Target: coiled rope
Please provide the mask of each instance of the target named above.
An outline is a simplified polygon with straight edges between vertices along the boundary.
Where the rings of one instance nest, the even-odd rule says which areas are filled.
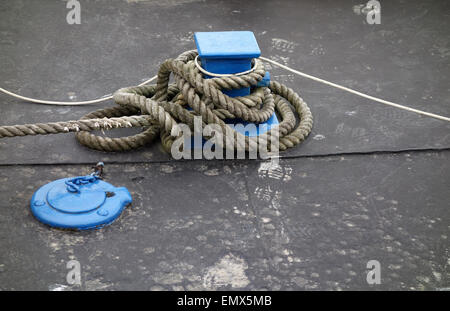
[[[212,124],[219,126],[223,135],[222,139],[216,142],[216,147],[234,150],[245,149],[246,151],[261,150],[261,146],[269,150],[285,150],[301,143],[311,131],[313,120],[310,110],[301,97],[291,89],[280,83],[271,80],[269,87],[256,87],[266,74],[263,63],[257,59],[254,60],[254,71],[237,76],[229,76],[204,79],[194,61],[198,54],[196,50],[184,52],[175,59],[166,60],[159,68],[156,85],[142,85],[120,89],[112,95],[117,106],[91,112],[79,120],[73,121],[4,126],[0,127],[0,138],[31,135],[40,135],[76,132],[76,137],[80,143],[90,148],[103,151],[125,151],[141,147],[151,142],[159,135],[165,150],[169,152],[175,139],[180,137],[179,124],[185,124],[194,130],[194,116],[202,116],[202,127]],[[226,119],[238,118],[247,122],[258,123],[267,121],[272,115],[276,111],[281,119],[279,125],[257,137],[245,136],[225,124]],[[132,136],[112,138],[91,134],[95,130],[103,130],[141,126],[143,132]],[[222,90],[238,89],[252,86],[254,90],[250,95],[242,97],[228,97]],[[169,84],[170,75],[174,76],[175,84]]]

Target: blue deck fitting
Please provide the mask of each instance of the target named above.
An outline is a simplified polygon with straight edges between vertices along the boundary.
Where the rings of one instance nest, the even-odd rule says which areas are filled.
[[[220,74],[231,74],[246,71],[251,69],[251,62],[253,58],[259,57],[261,53],[255,37],[253,33],[249,31],[229,31],[227,32],[198,32],[194,34],[197,49],[204,69],[210,72]],[[239,96],[245,96],[250,94],[250,88],[241,88],[243,89],[225,90],[224,93],[232,97]]]
[[[117,188],[108,183],[103,181],[92,175],[60,179],[49,183],[38,189],[34,194],[31,200],[31,211],[38,220],[53,227],[61,228],[82,230],[100,228],[114,221],[121,213],[126,206],[132,202],[131,196],[127,189],[123,187]]]
[[[194,36],[202,67],[208,72],[220,74],[232,74],[246,71],[251,69],[252,64],[252,59],[260,56],[261,52],[253,32],[249,31],[227,31],[225,32],[196,32]],[[275,113],[271,117],[258,128],[258,123],[256,131],[245,132],[238,130],[243,134],[249,136],[257,136],[269,130],[273,126],[278,124],[278,120]],[[250,88],[240,88],[242,89],[224,90],[223,93],[231,97],[242,96],[250,95]],[[264,79],[258,83],[258,86],[268,86],[270,79],[270,74],[266,73]],[[239,124],[247,125],[247,122],[237,119],[225,120],[228,124]],[[211,78],[209,75],[204,78]]]

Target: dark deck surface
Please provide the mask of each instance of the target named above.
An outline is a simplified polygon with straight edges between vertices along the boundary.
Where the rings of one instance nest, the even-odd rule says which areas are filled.
[[[313,131],[303,144],[285,153],[277,168],[264,161],[174,161],[156,144],[128,153],[101,153],[79,146],[72,134],[3,139],[0,145],[0,289],[78,290],[147,289],[157,290],[250,289],[289,290],[404,289],[433,290],[450,287],[450,124],[379,104],[306,80],[274,67],[269,67],[273,79],[296,89],[310,106],[315,120]],[[450,18],[450,4],[446,1],[391,1],[382,3],[381,25],[367,25],[365,16],[355,14],[353,7],[366,1],[207,1],[184,0],[152,1],[81,1],[81,25],[67,25],[64,1],[10,1],[0,2],[0,46],[1,86],[26,96],[57,100],[84,100],[98,97],[124,86],[134,85],[155,74],[162,61],[194,47],[193,31],[253,30],[264,55],[303,71],[382,98],[446,116],[450,116]],[[34,219],[29,209],[30,197],[39,187],[55,179],[88,173],[97,160],[106,162],[107,182],[130,189],[134,202],[113,225],[94,231],[74,232],[51,229]],[[0,94],[0,124],[4,125],[77,119],[88,112],[107,106],[113,102],[81,107],[62,107],[28,104]],[[66,283],[66,262],[73,258],[81,263],[82,286],[71,286]],[[366,263],[377,259],[381,265],[381,285],[368,285]]]

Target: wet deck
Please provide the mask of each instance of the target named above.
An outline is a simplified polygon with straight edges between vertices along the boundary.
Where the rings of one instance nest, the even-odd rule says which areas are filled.
[[[163,289],[167,290],[240,289],[298,290],[307,289],[437,289],[450,287],[449,235],[450,139],[448,123],[388,107],[300,78],[280,69],[271,67],[272,78],[298,90],[311,108],[315,121],[312,133],[303,144],[285,153],[277,168],[263,161],[174,161],[156,144],[132,152],[115,154],[92,151],[79,145],[72,134],[3,139],[0,145],[0,289],[76,290],[81,289]],[[264,55],[303,71],[383,98],[442,115],[450,116],[449,77],[449,3],[427,1],[391,1],[383,4],[381,25],[369,25],[354,10],[355,1],[259,1],[255,5],[229,1],[174,0],[170,1],[81,1],[81,25],[67,25],[65,2],[37,1],[0,2],[2,87],[30,97],[65,100],[96,98],[124,86],[134,85],[153,75],[162,61],[194,47],[192,36],[194,31],[253,30]],[[74,232],[51,229],[35,220],[29,211],[29,202],[34,190],[55,179],[86,173],[99,160],[106,162],[107,182],[130,189],[134,202],[115,223],[98,231]],[[112,104],[77,107],[61,107],[27,104],[0,94],[0,125],[76,119],[89,112]],[[66,262],[73,258],[81,263],[82,286],[71,286],[66,283]],[[381,285],[368,285],[366,279],[368,260],[378,260],[381,265]]]

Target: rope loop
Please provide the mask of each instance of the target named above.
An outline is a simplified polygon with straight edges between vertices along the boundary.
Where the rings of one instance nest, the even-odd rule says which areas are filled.
[[[204,78],[197,62],[198,53],[195,49],[181,54],[176,58],[164,61],[159,68],[156,85],[145,85],[122,88],[113,94],[113,99],[117,106],[94,111],[75,121],[7,126],[0,127],[0,138],[7,137],[75,132],[77,140],[83,145],[93,149],[110,152],[136,149],[149,143],[159,136],[165,150],[170,151],[175,139],[179,137],[178,125],[184,124],[193,129],[195,116],[202,116],[202,127],[214,124],[222,130],[223,136],[222,141],[216,142],[216,146],[233,150],[244,148],[249,151],[262,145],[271,149],[275,142],[280,150],[285,150],[301,143],[308,135],[312,129],[313,119],[310,110],[304,101],[295,91],[280,83],[271,80],[269,87],[257,87],[258,82],[262,80],[265,74],[264,64],[256,58],[253,62],[251,70],[235,75],[221,75],[208,79]],[[238,118],[246,122],[259,123],[267,121],[275,111],[279,117],[280,123],[267,132],[257,137],[248,137],[234,130],[225,123],[227,119]],[[132,136],[113,138],[91,134],[95,130],[106,130],[123,127],[140,127],[144,130],[140,133]],[[252,88],[251,95],[239,97],[230,97],[221,91],[248,87]],[[173,84],[169,83],[171,76],[174,80]]]

